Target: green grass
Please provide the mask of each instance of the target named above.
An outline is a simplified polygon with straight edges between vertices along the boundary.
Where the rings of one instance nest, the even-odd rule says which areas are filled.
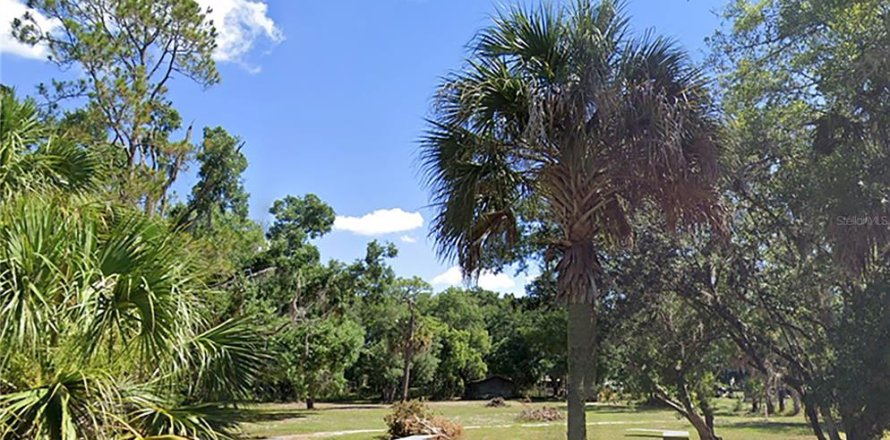
[[[361,440],[379,440],[385,432],[383,417],[389,410],[385,404],[319,404],[317,410],[307,411],[299,404],[266,404],[245,408],[243,431],[253,438],[285,438],[289,440],[318,439]],[[484,402],[463,401],[459,402],[431,402],[430,406],[436,412],[465,426],[465,440],[561,440],[565,438],[563,422],[540,425],[516,421],[517,414],[526,406],[554,406],[564,409],[564,405],[558,402],[526,404],[512,400],[507,408],[485,408]],[[647,409],[616,405],[590,405],[588,409],[588,439],[622,439],[627,429],[638,428],[676,429],[688,431],[697,439],[691,426],[672,411],[664,409]],[[726,440],[770,439],[798,440],[815,439],[802,416],[772,416],[768,419],[733,411],[735,400],[724,399],[718,402],[717,433]]]

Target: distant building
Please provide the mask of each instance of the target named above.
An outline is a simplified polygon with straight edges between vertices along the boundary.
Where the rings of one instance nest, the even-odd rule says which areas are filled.
[[[467,383],[465,390],[465,398],[477,400],[487,400],[495,397],[510,398],[514,397],[514,384],[512,380],[506,377],[495,375],[478,381]]]

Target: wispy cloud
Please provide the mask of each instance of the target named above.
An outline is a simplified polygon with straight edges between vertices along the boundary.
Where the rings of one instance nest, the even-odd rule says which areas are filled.
[[[417,239],[412,236],[408,235],[404,235],[400,237],[400,241],[407,243],[416,243]]]
[[[380,209],[364,215],[360,217],[344,216],[336,216],[334,224],[334,229],[347,231],[367,236],[409,231],[423,227],[423,216],[418,212],[407,212],[395,207],[394,209]]]
[[[246,61],[245,57],[254,47],[258,41],[265,41],[274,46],[285,40],[283,33],[274,21],[268,14],[268,6],[263,0],[197,0],[203,7],[212,9],[208,17],[212,21],[217,31],[217,47],[213,58],[220,62],[232,62],[241,65],[252,73],[260,72],[260,67]]]
[[[477,285],[483,289],[495,291],[509,290],[515,287],[516,283],[512,277],[505,273],[495,273],[488,271],[482,271],[477,280]],[[440,285],[453,286],[462,284],[463,280],[461,269],[457,266],[453,266],[444,272],[434,277],[430,282],[434,285]]]
[[[16,40],[12,35],[12,23],[14,19],[23,17],[26,12],[30,12],[39,27],[44,31],[52,31],[61,25],[57,20],[51,20],[29,8],[21,0],[0,0],[0,26],[2,26],[2,32],[0,32],[0,53],[14,55],[26,58],[47,60],[48,50],[46,46],[41,44],[35,45],[24,44]]]

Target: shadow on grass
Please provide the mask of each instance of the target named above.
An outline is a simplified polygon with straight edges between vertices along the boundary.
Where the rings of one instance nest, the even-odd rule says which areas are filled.
[[[733,421],[724,426],[735,428],[748,429],[760,431],[765,431],[774,433],[779,432],[791,433],[792,432],[806,433],[811,431],[805,423],[800,422],[755,420],[751,420],[749,421]]]
[[[637,413],[643,411],[647,411],[648,408],[633,407],[624,405],[598,405],[594,406],[589,406],[585,409],[587,413],[604,414],[618,414]]]
[[[354,404],[352,405],[340,405],[333,407],[329,407],[317,408],[312,411],[328,411],[351,410],[358,410],[381,409],[386,409],[389,407],[378,404]]]
[[[296,409],[290,410],[247,408],[241,408],[236,414],[239,423],[254,423],[271,422],[292,419],[300,419],[305,418],[310,414],[314,413],[315,411],[300,410]]]
[[[644,412],[658,410],[659,408],[634,407],[630,406],[617,404],[599,405],[591,405],[586,406],[586,413],[591,414],[623,414]],[[552,402],[535,402],[538,403],[545,403],[542,405],[528,404],[533,407],[543,406],[552,407],[562,411],[567,411],[567,405],[564,403],[559,403],[550,401]]]

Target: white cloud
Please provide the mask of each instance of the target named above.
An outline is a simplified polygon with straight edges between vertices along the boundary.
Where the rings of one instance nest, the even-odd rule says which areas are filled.
[[[416,243],[417,239],[412,236],[408,235],[404,235],[400,237],[400,241],[407,243]]]
[[[214,59],[220,62],[233,62],[242,65],[252,73],[259,73],[259,67],[248,63],[243,59],[254,47],[259,40],[264,39],[274,45],[280,43],[285,39],[281,30],[268,15],[268,6],[264,0],[197,0],[202,7],[212,9],[208,17],[212,20],[217,31],[217,48],[213,55]],[[21,0],[0,0],[0,24],[4,28],[0,34],[0,53],[7,53],[33,59],[45,59],[48,54],[45,46],[32,46],[20,43],[11,36],[11,23],[13,19],[22,17],[28,9]],[[39,14],[33,14],[42,30],[49,31],[59,26],[58,20],[50,20]]]
[[[484,289],[496,291],[501,290],[512,289],[516,284],[512,277],[504,273],[496,273],[498,274],[483,271],[478,280],[478,285]]]
[[[423,226],[423,216],[418,212],[407,212],[395,207],[394,209],[384,209],[376,210],[360,217],[342,216],[336,216],[333,228],[336,230],[343,230],[352,232],[361,235],[377,235],[398,232],[403,232],[417,229]]]
[[[221,62],[232,62],[239,63],[253,73],[259,72],[259,67],[250,65],[244,61],[244,56],[252,50],[257,41],[263,39],[267,40],[273,45],[277,44],[284,40],[284,34],[268,14],[268,5],[262,0],[197,0],[202,7],[211,9],[208,19],[212,20],[217,31],[217,48],[214,54],[214,59]]]
[[[12,21],[17,18],[21,18],[29,9],[24,3],[19,0],[0,0],[0,24],[2,31],[0,34],[0,53],[14,55],[26,58],[37,59],[46,59],[48,55],[48,49],[43,45],[37,45],[33,46],[21,43],[12,37]],[[59,26],[58,20],[50,20],[35,11],[29,10],[42,31],[51,31]]]
[[[477,280],[477,285],[483,289],[495,291],[513,289],[516,285],[514,279],[505,273],[495,273],[488,271],[482,271]],[[460,285],[463,281],[461,269],[457,266],[453,266],[444,272],[434,277],[430,282],[434,285],[447,285],[449,286]]]
[[[434,277],[431,281],[432,284],[437,285],[456,285],[461,284],[463,279],[461,269],[457,266],[453,266],[444,272]]]

